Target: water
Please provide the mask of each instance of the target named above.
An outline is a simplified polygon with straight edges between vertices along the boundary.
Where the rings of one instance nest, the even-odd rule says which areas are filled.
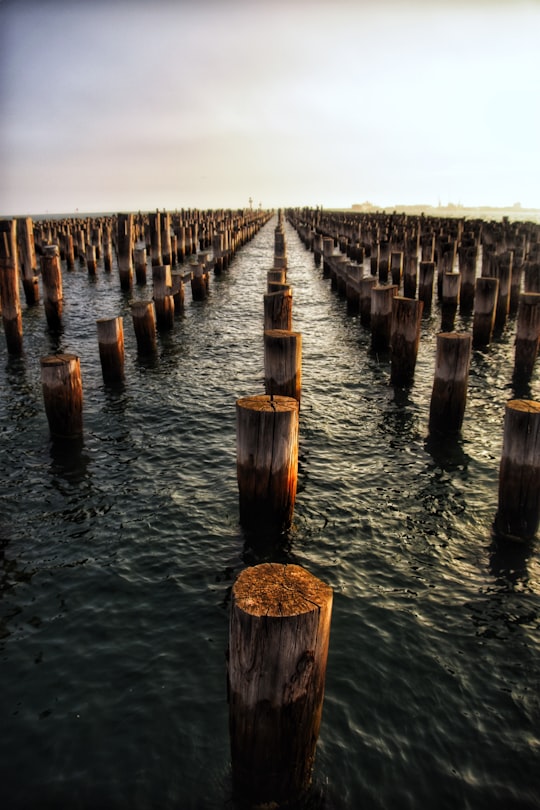
[[[400,810],[419,808],[533,810],[540,794],[539,739],[539,573],[537,545],[509,548],[492,540],[505,401],[512,397],[514,320],[486,353],[474,352],[462,438],[441,444],[426,440],[439,308],[424,320],[415,383],[408,391],[390,386],[388,358],[369,353],[369,335],[347,309],[287,224],[288,276],[293,288],[293,327],[303,334],[303,397],[301,410],[299,489],[289,545],[279,550],[250,548],[239,527],[235,461],[235,399],[263,392],[263,297],[267,269],[272,266],[274,218],[238,253],[225,275],[212,278],[209,300],[196,303],[186,288],[186,310],[171,333],[161,337],[156,361],[139,361],[126,294],[120,291],[116,270],[90,279],[84,267],[64,275],[65,314],[63,335],[49,336],[42,306],[24,312],[25,356],[10,360],[1,341],[0,396],[1,517],[0,526],[1,806],[7,808],[110,809],[232,808],[225,675],[230,589],[243,566],[267,559],[289,560],[305,567],[332,586],[335,592],[325,703],[314,776],[318,804],[332,810]],[[85,439],[71,451],[50,442],[40,386],[39,357],[59,349],[80,355],[84,390]],[[95,328],[96,317],[125,315],[126,385],[112,390],[102,382]],[[531,383],[530,397],[540,398],[538,370]],[[151,293],[137,288],[133,296],[147,298]]]

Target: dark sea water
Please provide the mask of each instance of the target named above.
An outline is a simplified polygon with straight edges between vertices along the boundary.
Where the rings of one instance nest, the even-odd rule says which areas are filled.
[[[263,392],[263,295],[274,248],[274,218],[237,254],[225,275],[210,278],[210,297],[194,303],[187,286],[185,313],[160,340],[157,360],[138,360],[127,295],[121,292],[116,268],[91,279],[83,266],[64,274],[64,333],[58,338],[48,334],[42,305],[23,312],[25,356],[11,360],[0,339],[0,807],[68,810],[232,809],[225,668],[230,590],[244,566],[268,559],[289,560],[307,568],[335,589],[325,705],[314,773],[314,794],[328,810],[531,810],[540,806],[540,577],[537,544],[513,547],[492,539],[505,402],[512,397],[514,319],[486,352],[473,352],[465,420],[461,438],[446,442],[427,441],[427,427],[440,315],[437,304],[424,320],[415,383],[409,390],[391,387],[388,357],[370,354],[370,334],[351,316],[291,227],[287,224],[288,277],[293,288],[293,328],[303,335],[303,396],[301,409],[299,489],[289,545],[281,549],[251,548],[239,528],[235,457],[235,399]],[[40,357],[59,350],[80,355],[84,394],[84,441],[70,450],[51,442],[41,394]],[[127,380],[120,390],[103,385],[94,320],[124,314]],[[531,383],[530,398],[540,399],[538,368]],[[132,297],[150,298],[150,290],[135,288]],[[457,317],[458,330],[473,326]]]

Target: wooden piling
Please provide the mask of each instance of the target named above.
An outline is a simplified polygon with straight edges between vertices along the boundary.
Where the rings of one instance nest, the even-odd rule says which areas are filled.
[[[417,288],[418,258],[416,254],[411,255],[406,255],[404,269],[403,288],[404,296],[410,298],[416,298]]]
[[[506,403],[504,426],[503,446],[499,474],[498,510],[495,518],[494,527],[497,534],[516,540],[528,541],[533,539],[537,533],[540,521],[540,402],[528,400],[512,400]]]
[[[278,535],[288,528],[292,520],[297,487],[299,402],[293,397],[259,395],[239,399],[236,403],[237,429],[237,477],[239,492],[240,521],[245,529],[271,535]]]
[[[360,281],[359,304],[361,324],[365,327],[369,328],[371,323],[371,305],[372,289],[378,283],[375,277],[370,275],[362,278]]]
[[[174,312],[175,316],[179,315],[184,311],[185,301],[185,295],[184,276],[183,271],[178,270],[171,272],[172,286],[172,293],[174,301]]]
[[[104,381],[110,383],[120,381],[124,378],[124,342],[123,321],[123,317],[115,317],[111,318],[104,318],[96,320],[99,351],[103,377]]]
[[[377,284],[372,287],[371,296],[371,314],[370,318],[371,330],[371,348],[375,351],[384,351],[389,349],[392,329],[392,315],[393,299],[397,292],[397,287],[394,285],[381,285]]]
[[[419,264],[419,276],[418,297],[424,304],[424,311],[430,311],[431,309],[433,297],[433,290],[435,274],[435,262],[431,261],[421,261]]]
[[[153,354],[157,348],[157,339],[154,301],[132,301],[130,306],[135,334],[137,343],[138,353],[142,355],[147,354]]]
[[[53,331],[58,331],[62,325],[63,303],[63,288],[61,266],[59,251],[57,245],[49,245],[43,247],[41,259],[41,270],[44,306],[48,327]]]
[[[174,300],[172,292],[172,282],[171,269],[169,265],[154,265],[152,268],[153,286],[153,296],[155,308],[156,324],[158,330],[169,330],[173,328],[174,324]]]
[[[117,219],[117,251],[118,267],[121,289],[126,291],[131,289],[133,277],[133,263],[132,256],[133,234],[133,214],[118,214]]]
[[[134,253],[135,275],[136,285],[144,286],[147,282],[147,257],[146,244],[143,242],[139,242],[135,244]]]
[[[88,273],[91,277],[96,275],[97,266],[96,249],[94,245],[87,243],[86,245],[85,252],[86,262]]]
[[[273,329],[264,331],[264,357],[265,379],[265,392],[270,395],[278,395],[296,398],[300,403],[301,395],[302,333],[280,329]]]
[[[19,293],[19,277],[16,232],[16,220],[0,220],[0,303],[8,353],[19,356],[23,351],[23,335],[22,316]]]
[[[17,220],[17,240],[19,249],[20,265],[23,287],[26,303],[29,307],[35,305],[39,300],[39,287],[37,271],[37,264],[32,217],[25,217]]]
[[[476,279],[475,288],[475,302],[473,322],[473,345],[476,347],[483,347],[489,345],[493,334],[499,285],[498,278],[482,277]]]
[[[266,563],[245,569],[238,577],[232,589],[227,676],[232,773],[235,798],[251,807],[277,808],[294,805],[306,795],[310,786],[322,714],[329,643],[333,594],[330,587],[299,566]]]
[[[292,293],[287,284],[286,289],[268,293],[264,295],[264,330],[285,330],[290,331],[292,328]]]
[[[515,347],[514,380],[528,381],[532,375],[539,348],[540,334],[540,293],[523,293],[520,297],[518,308]]]
[[[60,354],[41,357],[41,379],[45,410],[51,435],[60,438],[73,438],[81,436],[83,431],[83,396],[79,356],[71,354]]]
[[[467,333],[438,333],[437,338],[436,365],[430,407],[429,428],[430,432],[448,433],[459,432],[463,423],[467,394],[467,389],[471,352],[471,335]]]
[[[395,296],[392,303],[391,366],[391,383],[395,385],[409,385],[413,380],[420,338],[422,313],[424,304],[418,300]]]

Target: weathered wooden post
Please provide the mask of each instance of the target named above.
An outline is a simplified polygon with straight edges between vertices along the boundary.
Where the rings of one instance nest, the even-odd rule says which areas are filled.
[[[158,330],[169,330],[173,328],[174,324],[174,300],[172,292],[172,279],[170,266],[161,265],[152,267],[153,285],[153,296],[155,308],[156,322]]]
[[[112,248],[112,237],[110,224],[106,224],[103,229],[103,254],[104,268],[105,272],[110,273],[112,270],[113,257]]]
[[[265,390],[267,394],[292,397],[300,401],[301,395],[302,338],[301,333],[280,329],[273,329],[264,331],[264,356],[265,378]]]
[[[63,303],[63,292],[62,275],[59,251],[57,245],[49,245],[43,247],[41,259],[41,271],[43,292],[44,308],[49,329],[56,331],[60,329],[62,325]]]
[[[75,266],[75,256],[74,243],[73,236],[69,230],[65,238],[65,246],[66,268],[68,270],[73,270]]]
[[[161,215],[161,252],[162,260],[159,264],[166,266],[171,266],[173,262],[172,257],[171,227],[170,214],[164,211]]]
[[[86,263],[89,276],[95,276],[97,267],[96,247],[89,242],[86,245],[85,251]]]
[[[390,271],[392,284],[397,286],[399,291],[401,283],[403,272],[404,255],[402,251],[391,251],[390,256]]]
[[[371,321],[371,305],[372,289],[378,283],[375,277],[370,275],[362,278],[360,282],[359,302],[360,318],[361,324],[366,328],[370,327]]]
[[[424,311],[429,312],[432,306],[435,271],[435,263],[432,261],[421,261],[419,264],[419,276],[418,297],[424,304]]]
[[[97,319],[97,328],[98,344],[103,378],[105,382],[114,382],[121,381],[124,377],[124,344],[123,317],[117,317]]]
[[[171,271],[172,287],[172,293],[174,301],[174,316],[182,314],[184,310],[185,297],[184,275],[182,270]]]
[[[135,276],[137,285],[145,286],[147,282],[147,254],[145,242],[137,242],[134,249]]]
[[[429,431],[444,433],[459,432],[463,422],[466,402],[472,338],[469,333],[438,333],[437,338],[436,365],[430,406]]]
[[[527,541],[533,539],[537,533],[540,521],[540,402],[528,400],[512,400],[506,403],[503,446],[499,474],[498,510],[494,526],[496,533],[517,540]]]
[[[483,347],[489,345],[493,334],[499,285],[498,278],[482,277],[476,279],[475,288],[475,302],[473,322],[473,345],[476,347]]]
[[[258,395],[239,399],[236,403],[237,429],[237,477],[239,492],[240,521],[245,529],[278,536],[290,526],[293,514],[297,488],[299,403],[294,397]]]
[[[19,280],[16,233],[16,220],[0,220],[0,303],[8,353],[19,356],[23,351],[23,337],[22,316],[19,293]]]
[[[265,563],[244,570],[237,578],[232,590],[227,673],[229,720],[233,787],[236,798],[252,807],[276,808],[293,805],[307,795],[310,786],[322,714],[329,643],[333,594],[331,588],[300,566]]]
[[[515,348],[514,379],[524,381],[531,378],[538,352],[540,337],[540,293],[523,293],[520,297],[518,309]]]
[[[39,286],[37,272],[37,265],[32,217],[25,217],[17,220],[17,239],[19,247],[19,251],[21,271],[23,287],[27,306],[32,306],[39,301]]]
[[[149,221],[149,228],[151,248],[150,250],[151,262],[151,266],[158,266],[163,264],[162,260],[161,237],[161,216],[159,210],[154,213],[149,213],[148,217]]]
[[[118,267],[121,289],[124,290],[130,290],[132,285],[133,273],[132,247],[133,241],[133,214],[118,214],[117,219],[117,253]]]
[[[459,271],[461,275],[460,298],[460,310],[463,314],[472,312],[474,305],[475,292],[476,272],[478,252],[478,247],[476,244],[460,246],[458,250],[459,264]]]
[[[389,349],[392,329],[392,313],[393,299],[397,292],[397,287],[394,285],[381,285],[377,284],[372,287],[371,296],[371,348],[375,351],[383,351]]]
[[[81,436],[83,431],[83,396],[79,356],[71,354],[58,354],[41,358],[41,378],[45,409],[50,431],[54,437],[63,438],[73,438]]]
[[[459,301],[460,287],[460,273],[448,272],[442,276],[441,303],[442,316],[441,331],[448,332],[453,330],[455,318]]]
[[[403,288],[404,296],[410,298],[415,298],[417,289],[418,256],[415,252],[414,254],[407,254],[405,258]]]
[[[209,275],[206,271],[205,264],[200,262],[196,261],[190,262],[191,272],[191,283],[192,301],[202,301],[206,299],[208,295],[209,285]]]
[[[157,348],[157,339],[154,301],[132,301],[130,306],[131,310],[132,318],[139,354],[154,354]]]
[[[391,346],[391,383],[395,385],[409,385],[413,380],[420,337],[423,301],[396,296],[393,299]]]
[[[492,269],[494,277],[498,278],[499,284],[495,316],[495,327],[498,329],[503,329],[506,323],[509,312],[510,304],[510,297],[512,273],[512,265],[513,255],[511,251],[493,257]]]
[[[286,288],[275,292],[264,294],[264,330],[285,330],[290,331],[292,328],[292,293],[289,286],[285,284]]]

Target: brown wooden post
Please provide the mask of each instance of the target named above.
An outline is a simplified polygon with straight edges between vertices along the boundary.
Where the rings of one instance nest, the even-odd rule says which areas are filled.
[[[97,320],[97,329],[99,352],[103,378],[105,382],[112,382],[121,381],[124,377],[124,342],[123,321],[123,317],[114,317],[112,318],[103,318]]]
[[[474,305],[475,291],[476,273],[478,253],[478,244],[460,246],[458,250],[459,271],[461,275],[460,298],[460,310],[463,314],[472,312]]]
[[[163,264],[162,260],[161,239],[161,219],[160,212],[156,211],[148,215],[149,223],[149,228],[151,248],[150,250],[151,264],[153,266],[158,266]]]
[[[112,240],[111,227],[109,223],[104,225],[103,232],[103,259],[105,272],[110,273],[112,270],[113,255],[112,257]]]
[[[402,251],[391,251],[390,256],[390,271],[392,282],[392,284],[397,286],[399,291],[403,274],[403,270],[404,256]]]
[[[49,245],[43,247],[41,259],[41,270],[44,306],[47,322],[49,329],[56,331],[60,329],[62,325],[63,303],[63,290],[61,266],[59,251],[57,245]]]
[[[424,311],[430,311],[432,306],[435,271],[435,263],[432,261],[421,261],[419,264],[419,277],[418,298],[424,302]]]
[[[418,258],[416,253],[414,254],[407,254],[405,257],[404,273],[403,288],[404,296],[410,298],[416,298],[417,286]]]
[[[118,214],[117,219],[117,246],[118,266],[121,289],[126,290],[130,290],[132,285],[133,275],[133,262],[132,257],[133,235],[133,214]]]
[[[442,291],[441,289],[442,298],[441,302],[442,318],[441,331],[453,331],[455,318],[459,301],[460,287],[460,273],[448,272],[442,276]]]
[[[532,375],[539,348],[540,334],[540,293],[523,293],[520,297],[518,308],[515,349],[514,380],[528,381]]]
[[[270,293],[264,294],[264,330],[285,330],[290,331],[292,328],[292,294],[290,289],[287,284],[285,289]]]
[[[239,399],[236,403],[237,429],[237,477],[239,492],[240,521],[245,529],[273,535],[279,534],[289,527],[293,514],[297,488],[299,403],[294,397],[258,395]]]
[[[49,425],[50,432],[54,437],[63,438],[74,438],[82,435],[83,429],[83,396],[79,356],[71,354],[49,355],[41,359],[41,378],[45,409]]]
[[[24,293],[27,306],[32,306],[39,301],[39,287],[37,271],[37,265],[34,236],[33,231],[33,223],[31,217],[17,219],[17,239],[19,248],[20,264]]]
[[[75,266],[75,257],[74,242],[73,237],[69,229],[65,238],[65,244],[66,270],[73,270]]]
[[[95,246],[90,243],[87,243],[85,252],[87,269],[89,275],[94,276],[96,275],[97,264],[96,251]]]
[[[130,303],[132,318],[139,354],[154,354],[157,348],[157,341],[154,301],[134,301]]]
[[[205,268],[205,264],[195,261],[190,262],[191,271],[191,282],[192,300],[197,301],[202,301],[206,299],[208,295],[209,286],[208,275]]]
[[[270,808],[289,807],[306,796],[310,787],[322,714],[329,643],[333,594],[331,588],[300,566],[264,563],[246,569],[238,576],[232,590],[227,675],[233,789],[236,798],[250,807]]]
[[[392,326],[392,313],[393,299],[397,292],[397,287],[394,285],[381,285],[377,284],[372,287],[371,296],[371,348],[375,351],[381,351],[388,350],[390,345]]]
[[[171,266],[173,262],[172,257],[171,228],[170,215],[167,211],[161,214],[161,252],[162,260],[161,264],[164,266]]]
[[[0,303],[8,353],[19,356],[23,351],[23,335],[22,316],[19,293],[19,277],[16,232],[16,220],[0,220]]]
[[[156,265],[152,267],[153,285],[153,296],[155,307],[156,323],[158,330],[169,330],[173,328],[174,324],[174,300],[172,292],[172,282],[171,269],[169,265]]]
[[[473,324],[473,345],[476,347],[482,347],[490,344],[494,328],[499,284],[498,278],[481,277],[476,279],[475,288],[475,300]]]
[[[443,433],[458,432],[461,428],[463,421],[466,403],[472,339],[469,333],[438,333],[437,338],[436,365],[430,406],[429,431]]]
[[[495,520],[495,533],[517,540],[532,540],[537,533],[540,521],[540,402],[528,400],[513,400],[506,403],[503,445],[499,475],[498,511]]]
[[[393,299],[391,347],[391,383],[395,385],[409,385],[413,380],[420,338],[422,313],[424,304],[418,300],[395,296]]]
[[[265,378],[265,390],[267,394],[293,397],[300,402],[301,396],[302,337],[301,333],[280,329],[273,329],[264,331],[264,356]]]
[[[171,271],[172,287],[172,293],[174,301],[174,312],[175,316],[181,314],[184,310],[185,297],[184,276],[182,271]]]
[[[492,264],[493,274],[499,281],[499,285],[495,317],[495,327],[500,330],[505,326],[509,312],[510,304],[510,297],[512,273],[512,254],[510,250],[505,253],[495,256]]]
[[[365,327],[370,327],[371,321],[371,305],[372,289],[378,283],[375,277],[370,275],[362,278],[360,281],[359,304],[360,310],[360,318],[361,324]]]
[[[134,253],[135,275],[137,285],[145,286],[147,282],[147,257],[146,246],[144,242],[139,242],[135,244]]]

